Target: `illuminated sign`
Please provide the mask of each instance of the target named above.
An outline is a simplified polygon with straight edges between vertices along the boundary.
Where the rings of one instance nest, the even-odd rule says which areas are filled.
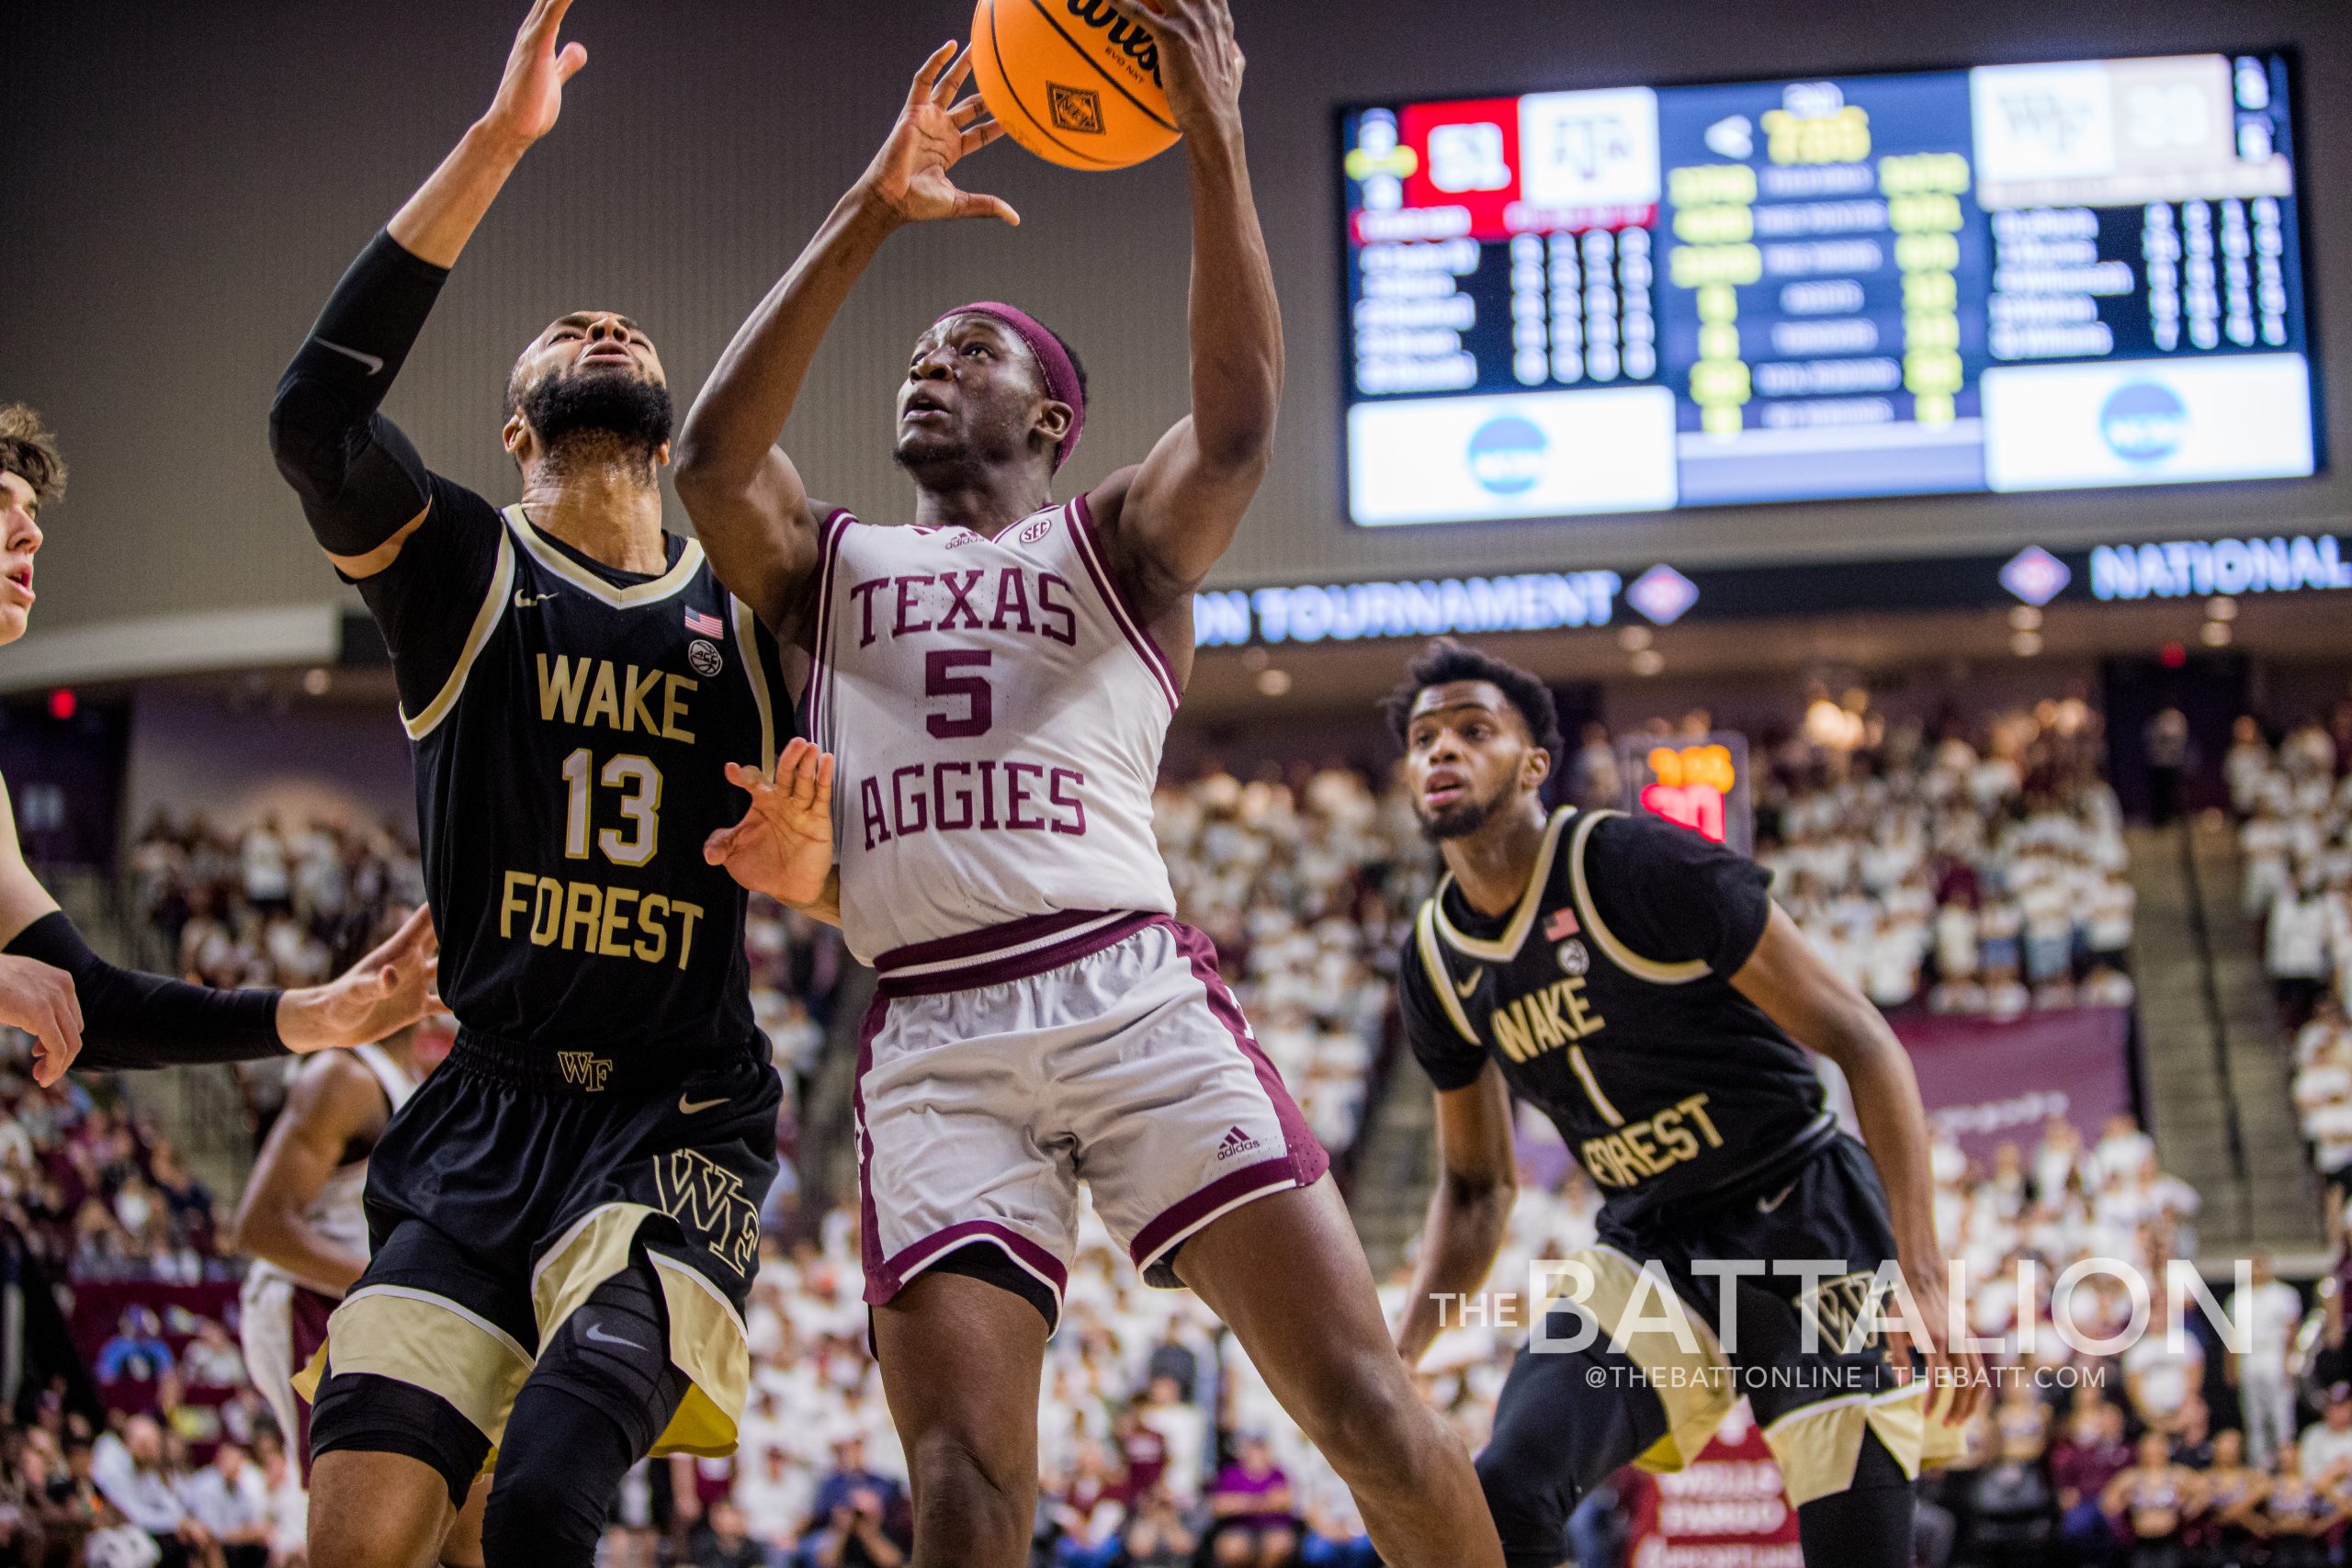
[[[2330,536],[2183,541],[2098,547],[2090,552],[2090,589],[2095,599],[2110,601],[2352,588],[2352,567],[2344,560],[2338,539]]]
[[[1612,621],[1623,579],[1613,570],[1587,570],[1413,581],[1378,581],[1340,585],[1307,585],[1203,592],[1194,596],[1195,642],[1201,648],[1318,642],[1606,626]]]
[[[1627,808],[1675,822],[1746,855],[1753,847],[1752,794],[1749,783],[1747,739],[1739,732],[1717,732],[1697,740],[1679,739],[1663,743],[1640,736],[1619,737],[1616,743],[1625,786]]]

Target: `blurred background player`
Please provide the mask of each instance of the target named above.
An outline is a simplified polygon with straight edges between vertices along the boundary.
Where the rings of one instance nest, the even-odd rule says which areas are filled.
[[[1440,1178],[1397,1343],[1417,1364],[1458,1302],[1485,1286],[1517,1192],[1511,1099],[1523,1098],[1551,1118],[1605,1198],[1585,1302],[1546,1309],[1547,1348],[1532,1341],[1514,1363],[1478,1466],[1511,1568],[1554,1568],[1567,1556],[1564,1527],[1579,1496],[1627,1463],[1679,1470],[1702,1449],[1740,1392],[1747,1393],[1783,1474],[1812,1568],[1905,1568],[1913,1560],[1913,1483],[1928,1443],[1930,1384],[1909,1378],[1911,1344],[1863,1331],[1872,1273],[1894,1259],[1932,1335],[1916,1347],[1953,1394],[1948,1417],[1961,1420],[1981,1394],[1973,1359],[1944,1352],[1947,1271],[1933,1226],[1927,1122],[1907,1057],[1868,999],[1827,967],[1770,897],[1762,870],[1692,830],[1648,818],[1544,807],[1542,791],[1563,745],[1552,696],[1538,678],[1476,650],[1440,640],[1388,700],[1417,812],[1447,868],[1400,958],[1399,992],[1410,1048],[1436,1085]],[[1870,1151],[1840,1132],[1802,1040],[1845,1070]],[[1664,1305],[1688,1330],[1663,1332],[1638,1270],[1654,1258],[1674,1288]],[[1770,1272],[1770,1260],[1819,1261],[1813,1276]],[[1560,1348],[1590,1325],[1604,1337],[1582,1349]],[[1732,1385],[1730,1367],[1773,1373]]]
[[[716,581],[697,545],[664,530],[659,469],[667,460],[672,408],[659,355],[637,323],[609,310],[567,313],[538,333],[510,373],[502,440],[521,473],[522,502],[504,510],[427,468],[405,436],[378,412],[458,257],[525,152],[553,127],[584,46],[557,41],[569,0],[540,0],[521,27],[492,106],[348,270],[282,380],[271,420],[272,447],[322,546],[383,627],[413,752],[425,877],[444,946],[441,989],[460,1026],[449,1056],[376,1144],[367,1184],[373,1257],[334,1315],[312,1416],[312,1568],[423,1562],[496,1450],[481,1537],[488,1564],[588,1564],[621,1476],[648,1451],[731,1452],[750,1369],[741,1314],[757,1258],[758,1207],[775,1180],[780,1088],[749,1003],[743,892],[695,852],[733,813],[726,764],[768,769],[791,713],[775,644]]]
[[[26,1031],[34,1040],[33,1077],[41,1086],[54,1085],[72,1066],[96,1071],[255,1060],[358,1043],[414,1022],[425,1006],[435,940],[425,911],[419,909],[381,946],[332,983],[291,990],[260,987],[219,990],[119,968],[96,953],[26,863],[7,792],[0,786],[0,1021]],[[45,539],[38,513],[63,497],[68,472],[55,439],[34,411],[20,404],[0,407],[0,647],[24,637],[34,601],[35,558]]]
[[[896,457],[918,489],[912,527],[870,526],[815,501],[777,441],[828,327],[887,237],[910,221],[1015,214],[998,199],[956,189],[952,168],[998,136],[946,45],[920,70],[885,146],[722,357],[682,434],[679,490],[722,572],[769,625],[814,657],[807,728],[841,768],[840,896],[847,943],[882,974],[857,1088],[868,1301],[887,1396],[913,1467],[917,1562],[1009,1568],[1026,1560],[1036,1488],[1039,1371],[1075,1246],[1080,1171],[1101,1215],[1150,1282],[1192,1287],[1227,1321],[1281,1400],[1357,1493],[1373,1538],[1397,1568],[1498,1561],[1461,1443],[1418,1400],[1386,1342],[1368,1267],[1317,1143],[1217,975],[1214,943],[1182,924],[1152,830],[1152,792],[1167,729],[1193,663],[1192,594],[1229,544],[1268,465],[1283,364],[1279,310],[1249,177],[1238,109],[1243,62],[1224,0],[1114,1],[1130,26],[1148,26],[1189,160],[1194,251],[1190,304],[1192,408],[1146,458],[1059,507],[1049,492],[1085,423],[1085,378],[1065,344],[1024,311],[990,301],[947,311],[919,336],[899,394]],[[749,886],[774,888],[775,852],[823,840],[825,824],[711,846]],[[777,793],[754,789],[752,831]]]

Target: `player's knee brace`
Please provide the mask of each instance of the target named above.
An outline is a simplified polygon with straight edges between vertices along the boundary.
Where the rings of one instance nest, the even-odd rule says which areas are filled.
[[[399,1380],[366,1373],[333,1373],[322,1382],[310,1425],[311,1458],[336,1450],[396,1453],[431,1466],[442,1478],[453,1506],[461,1507],[489,1453],[491,1441],[474,1423],[441,1396]]]
[[[550,1337],[510,1415],[483,1522],[483,1555],[487,1568],[589,1568],[613,1498],[627,1471],[647,1453],[683,1400],[689,1381],[669,1359],[666,1315],[652,1267],[642,1261],[599,1287]]]

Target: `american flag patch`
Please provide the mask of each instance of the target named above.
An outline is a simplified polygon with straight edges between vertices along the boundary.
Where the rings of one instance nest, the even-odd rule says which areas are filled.
[[[718,617],[703,614],[688,606],[684,613],[684,626],[688,631],[716,639],[723,639],[725,634],[724,622]]]
[[[1555,912],[1545,927],[1545,940],[1556,942],[1578,934],[1580,926],[1576,914],[1572,908],[1564,908]]]

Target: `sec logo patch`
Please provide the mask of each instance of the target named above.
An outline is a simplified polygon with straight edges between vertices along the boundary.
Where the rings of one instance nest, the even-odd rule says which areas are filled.
[[[1570,939],[1561,943],[1555,953],[1564,973],[1572,976],[1585,976],[1589,970],[1589,953],[1581,940]]]
[[[1021,543],[1033,545],[1042,541],[1052,532],[1057,514],[1048,514],[1034,520],[1023,529],[1019,536]]]
[[[706,678],[716,677],[723,668],[723,657],[718,648],[708,640],[697,638],[689,645],[688,657],[690,665],[696,674]]]

